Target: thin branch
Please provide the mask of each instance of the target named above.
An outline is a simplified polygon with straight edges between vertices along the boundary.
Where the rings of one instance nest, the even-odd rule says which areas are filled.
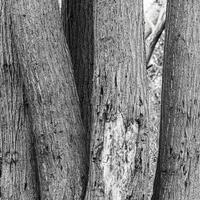
[[[164,6],[163,8],[160,12],[159,19],[158,17],[157,23],[155,27],[155,28],[151,34],[148,38],[148,40],[149,40],[147,45],[146,46],[146,58],[147,68],[148,70],[151,66],[152,65],[148,66],[148,65],[153,52],[158,41],[165,27],[166,14],[166,10]]]
[[[145,40],[151,35],[153,28],[154,30],[155,25],[153,25],[153,23],[147,19],[145,21]]]

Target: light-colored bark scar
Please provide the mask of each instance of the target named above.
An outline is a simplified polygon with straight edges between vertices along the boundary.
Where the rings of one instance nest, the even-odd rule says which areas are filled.
[[[119,200],[124,199],[127,191],[127,187],[130,182],[131,174],[133,172],[135,164],[136,144],[137,137],[138,133],[138,123],[130,124],[126,127],[124,123],[122,115],[119,113],[115,121],[106,122],[105,126],[104,137],[104,146],[102,154],[102,159],[101,166],[103,174],[103,178],[105,187],[105,199],[112,199]]]

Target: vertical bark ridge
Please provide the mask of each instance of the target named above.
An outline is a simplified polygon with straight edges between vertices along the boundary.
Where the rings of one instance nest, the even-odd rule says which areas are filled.
[[[41,199],[57,200],[64,199],[83,199],[86,185],[87,173],[86,138],[80,115],[79,104],[71,66],[71,62],[65,41],[60,18],[58,3],[56,0],[45,0],[43,1],[29,0],[12,1],[12,27],[15,44],[20,59],[22,75],[24,80],[26,93],[30,107],[30,111],[32,119],[33,132],[36,140],[36,150],[41,191]]]
[[[21,199],[26,200],[35,200],[39,199],[38,183],[36,177],[38,176],[35,172],[36,166],[34,162],[35,158],[34,153],[33,139],[31,135],[31,128],[29,122],[27,111],[27,107],[24,103],[23,84],[22,77],[16,51],[13,47],[12,34],[10,27],[11,25],[11,1],[0,1],[0,48],[0,122],[1,126],[0,127],[2,147],[2,153],[1,196],[1,200],[17,200]]]

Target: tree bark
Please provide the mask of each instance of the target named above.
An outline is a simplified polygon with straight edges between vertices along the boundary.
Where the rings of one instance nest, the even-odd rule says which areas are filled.
[[[138,0],[118,1],[95,1],[94,6],[94,68],[93,83],[92,106],[92,122],[91,145],[90,169],[88,186],[85,200],[91,200],[104,199],[108,200],[143,199],[147,199],[148,163],[148,136],[147,132],[148,114],[146,87],[146,74],[143,17],[143,8],[142,1]]]
[[[200,66],[200,23],[199,18],[200,6],[199,1],[195,0],[191,1],[181,0],[169,0],[167,9],[165,53],[164,62],[162,97],[161,125],[160,136],[159,155],[153,194],[152,200],[200,200],[200,165],[199,161],[200,151],[200,136],[199,132],[200,126],[200,69],[199,64]]]
[[[29,106],[23,92],[23,82],[16,50],[13,46],[11,26],[11,14],[10,5],[11,1],[0,1],[0,52],[0,129],[2,146],[1,153],[2,158],[1,169],[1,200],[17,200],[21,199],[26,200],[36,200],[40,199],[39,192],[39,182],[37,174],[37,169],[35,151],[33,143],[34,141],[29,116],[28,118]]]
[[[86,147],[85,143],[86,137],[82,123],[81,118],[78,99],[71,67],[71,62],[68,50],[65,41],[61,23],[58,4],[57,0],[46,0],[42,1],[32,0],[20,0],[13,1],[10,8],[12,13],[11,18],[11,26],[13,39],[15,48],[18,54],[22,75],[25,87],[25,91],[30,107],[30,111],[29,116],[31,120],[33,130],[36,140],[36,150],[39,176],[41,199],[56,200],[64,199],[75,200],[83,199],[85,193],[85,189],[87,177],[87,162]]]
[[[90,0],[80,1],[69,1],[63,1],[63,18],[66,35],[75,66],[75,74],[79,90],[79,97],[84,96],[83,92],[89,94],[85,101],[85,107],[90,107],[90,101],[92,105],[92,114],[91,133],[90,172],[86,200],[109,199],[117,200],[124,199],[146,199],[147,184],[148,176],[148,137],[147,133],[148,113],[145,73],[144,35],[142,2],[138,0],[134,1],[99,1],[91,2]],[[91,80],[80,79],[83,73]],[[92,86],[92,99],[90,100],[91,90]],[[84,115],[88,116],[82,107]],[[91,77],[93,75],[93,83]]]

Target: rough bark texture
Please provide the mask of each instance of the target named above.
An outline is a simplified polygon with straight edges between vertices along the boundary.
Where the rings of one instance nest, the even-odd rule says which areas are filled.
[[[12,36],[12,32],[10,28],[11,24],[11,1],[0,1],[0,128],[2,147],[1,175],[1,200],[37,200],[40,198],[38,188],[39,184],[37,174],[37,170],[35,152],[33,143],[34,139],[32,133],[28,114],[29,110],[26,98],[23,93],[23,83],[16,51],[13,45]]]
[[[93,5],[94,13],[94,67],[92,104],[92,120],[91,143],[90,171],[87,192],[85,200],[105,200],[146,199],[148,172],[148,140],[147,129],[148,115],[146,89],[145,72],[144,36],[143,31],[143,8],[142,1],[138,0],[120,0],[118,1],[96,0]]]
[[[94,48],[93,23],[93,0],[62,0],[62,18],[64,30],[67,41],[72,59],[74,74],[75,79],[78,93],[80,102],[82,119],[87,133],[87,146],[89,151],[90,138],[91,116],[91,102],[92,84],[93,70]]]
[[[159,153],[158,163],[154,187],[154,192],[152,200],[200,200],[200,165],[199,161],[200,151],[200,78],[200,71],[200,23],[199,17],[200,9],[200,5],[198,0],[189,1],[185,0],[169,0],[167,9],[166,32],[166,40],[163,77],[162,108]]]
[[[25,86],[25,91],[30,107],[30,114],[33,130],[36,140],[36,149],[40,184],[41,200],[62,200],[60,199],[78,200],[83,199],[87,176],[87,163],[85,147],[85,135],[83,126],[81,120],[78,98],[75,89],[75,85],[71,68],[71,60],[66,45],[62,28],[57,0],[45,0],[41,1],[33,0],[21,0],[15,1],[13,0],[10,8],[12,13],[10,26],[15,47],[19,57],[20,65]]]

